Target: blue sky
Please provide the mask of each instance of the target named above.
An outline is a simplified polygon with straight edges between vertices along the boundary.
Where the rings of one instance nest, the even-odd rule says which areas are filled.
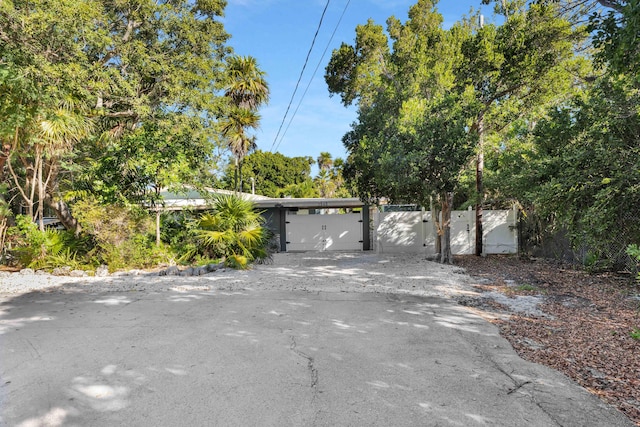
[[[229,43],[238,55],[249,55],[256,58],[261,69],[266,72],[271,93],[269,104],[261,109],[261,128],[256,132],[258,149],[265,151],[277,151],[287,156],[312,156],[315,160],[322,151],[330,152],[333,157],[347,157],[341,140],[356,117],[355,108],[344,108],[338,96],[330,97],[324,79],[324,70],[330,58],[332,50],[338,48],[343,41],[353,45],[356,25],[366,23],[369,18],[384,26],[387,18],[393,15],[405,23],[409,8],[416,0],[331,0],[294,100],[279,136],[275,139],[292,96],[327,0],[228,0],[224,21],[225,28],[232,36]],[[480,6],[481,0],[441,0],[436,7],[444,17],[444,25],[447,29],[473,8],[478,9],[487,17],[491,16],[492,6]],[[348,6],[332,40],[332,35],[348,2]],[[289,121],[303,99],[290,125]],[[308,85],[308,92],[301,98]],[[326,48],[326,55],[321,59]]]

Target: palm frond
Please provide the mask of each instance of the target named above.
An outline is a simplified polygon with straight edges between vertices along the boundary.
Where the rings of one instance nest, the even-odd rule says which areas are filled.
[[[207,246],[212,246],[220,244],[228,243],[233,241],[233,233],[229,232],[229,230],[222,231],[210,230],[199,230],[198,235],[203,241]]]

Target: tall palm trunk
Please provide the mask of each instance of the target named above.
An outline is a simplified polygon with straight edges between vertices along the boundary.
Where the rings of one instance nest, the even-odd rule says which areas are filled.
[[[237,194],[238,190],[238,180],[239,170],[238,172],[239,164],[238,159],[239,158],[235,157],[234,180],[234,190]]]

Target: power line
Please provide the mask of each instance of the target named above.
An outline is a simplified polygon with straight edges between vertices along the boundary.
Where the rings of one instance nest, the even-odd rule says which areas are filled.
[[[310,87],[317,72],[326,54],[343,18],[350,3],[350,0],[348,0],[338,21],[326,46],[320,59],[306,87],[298,104],[287,125],[287,126],[275,148],[276,151],[284,138],[298,111],[307,92]]]
[[[310,48],[308,52],[302,69],[294,90],[277,133],[272,144],[270,152],[274,150],[273,149],[284,124],[292,103],[307,65],[310,55],[314,46],[315,42],[323,21],[324,17],[329,5],[330,1],[331,0],[327,0],[327,2],[322,13],[319,24],[312,41]]]

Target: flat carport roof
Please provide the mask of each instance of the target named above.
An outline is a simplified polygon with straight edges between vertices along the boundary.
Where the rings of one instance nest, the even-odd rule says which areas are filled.
[[[334,208],[356,208],[366,206],[359,198],[273,198],[271,199],[263,199],[253,200],[253,202],[257,208],[296,208],[311,209]]]
[[[359,198],[272,198],[244,193],[240,193],[242,197],[253,202],[256,208],[261,209],[277,208],[296,209],[351,208],[358,208],[366,205]],[[210,209],[209,201],[202,197],[194,191],[183,196],[173,193],[167,193],[163,194],[164,198],[162,202],[162,210],[179,210],[188,209],[203,210]],[[233,192],[219,192],[228,194]]]

